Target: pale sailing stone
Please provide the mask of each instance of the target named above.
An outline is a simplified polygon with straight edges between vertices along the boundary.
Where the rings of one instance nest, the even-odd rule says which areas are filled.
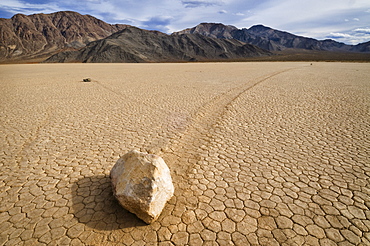
[[[149,224],[156,220],[161,213],[167,201],[170,200],[174,193],[174,188],[169,168],[161,157],[155,155],[139,152],[134,150],[129,152],[120,158],[113,167],[110,173],[114,195],[122,206],[129,211],[135,214],[144,221]]]

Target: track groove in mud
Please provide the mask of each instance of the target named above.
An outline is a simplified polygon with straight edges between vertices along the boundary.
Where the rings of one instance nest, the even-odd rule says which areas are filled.
[[[21,163],[23,163],[27,162],[27,149],[36,141],[42,130],[46,127],[49,122],[51,115],[51,107],[48,107],[45,111],[45,115],[36,126],[30,135],[25,141],[22,145],[19,151],[19,152],[15,155],[19,157],[17,161],[17,163],[18,167]]]
[[[289,68],[260,77],[254,82],[250,81],[234,88],[233,88],[222,94],[217,96],[201,107],[194,115],[184,131],[178,133],[178,135],[173,139],[169,140],[169,146],[162,147],[164,157],[170,160],[173,166],[174,172],[182,174],[192,168],[183,163],[178,163],[178,160],[185,156],[190,152],[197,153],[197,151],[191,151],[191,149],[200,148],[201,146],[194,145],[194,140],[197,139],[202,141],[206,141],[209,130],[224,114],[232,103],[234,101],[244,93],[252,89],[256,86],[273,77],[297,68]],[[158,150],[153,150],[150,152],[158,153]],[[180,143],[178,145],[174,142]],[[172,150],[169,153],[168,150]]]

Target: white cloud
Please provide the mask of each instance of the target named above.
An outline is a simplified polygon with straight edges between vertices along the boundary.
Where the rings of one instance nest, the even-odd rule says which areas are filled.
[[[361,36],[353,35],[348,35],[350,36],[339,37],[335,37],[336,41],[345,43],[355,45],[361,43],[368,42],[370,39],[370,35]]]
[[[358,28],[354,30],[355,32],[364,33],[369,33],[370,35],[370,28]]]
[[[16,14],[20,13],[25,14],[27,15],[41,12],[48,13],[55,12],[60,10],[57,4],[53,3],[43,4],[37,4],[25,2],[18,0],[1,0],[0,5],[0,9],[1,9],[12,14]]]
[[[155,17],[151,17],[151,18],[147,20],[142,22],[141,25],[144,28],[150,30],[157,30],[168,31],[168,29],[167,25],[172,21],[172,17],[170,16],[157,16]]]
[[[328,35],[327,38],[334,39],[340,42],[342,42],[350,44],[356,44],[366,42],[370,40],[370,28],[357,28],[352,30],[348,30],[344,32],[333,32]]]
[[[351,35],[344,33],[330,33],[330,37],[333,38],[348,38],[352,37]]]
[[[218,5],[222,5],[222,1],[214,0],[181,0],[182,4],[187,8],[205,7]]]

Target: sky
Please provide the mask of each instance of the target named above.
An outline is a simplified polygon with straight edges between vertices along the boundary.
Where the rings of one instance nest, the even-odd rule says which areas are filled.
[[[18,13],[29,15],[39,13],[49,13],[68,10],[91,15],[111,24],[127,24],[150,30],[155,30],[170,33],[192,27],[204,22],[222,23],[240,28],[248,28],[257,24],[261,24],[276,29],[302,36],[315,38],[320,40],[331,39],[348,44],[355,44],[370,41],[370,0],[65,0],[61,1],[53,0],[0,0],[0,18],[9,18]]]

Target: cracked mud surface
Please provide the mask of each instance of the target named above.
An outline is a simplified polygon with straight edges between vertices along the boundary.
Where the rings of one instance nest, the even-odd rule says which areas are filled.
[[[275,63],[133,64],[82,64],[0,65],[0,166],[0,245],[260,245],[370,245],[370,82],[370,65],[345,63]],[[175,195],[166,206],[160,218],[151,225],[147,225],[119,206],[112,196],[109,173],[118,157],[132,149],[156,153],[163,157],[170,168],[175,187]],[[82,78],[91,77],[93,82],[83,83]]]

